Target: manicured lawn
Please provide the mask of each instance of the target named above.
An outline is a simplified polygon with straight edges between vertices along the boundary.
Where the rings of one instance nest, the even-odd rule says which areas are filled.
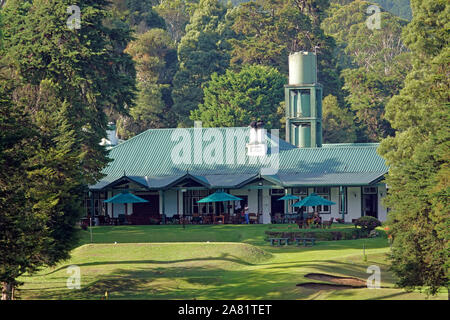
[[[264,239],[264,231],[269,229],[269,225],[242,225],[188,226],[184,229],[180,226],[170,225],[166,226],[126,226],[93,228],[93,241],[91,245],[89,232],[82,231],[81,246],[72,251],[72,258],[53,268],[48,268],[31,277],[21,277],[25,283],[20,292],[22,299],[100,299],[107,290],[111,299],[388,299],[423,299],[427,296],[417,292],[407,293],[394,287],[394,279],[387,269],[385,254],[390,251],[386,238],[332,241],[323,241],[312,247],[271,247]],[[319,281],[304,278],[307,273],[323,273],[332,275],[357,277],[365,281],[369,275],[366,271],[367,267],[375,264],[381,268],[381,289],[341,289],[323,290],[297,287],[296,284]],[[78,265],[81,269],[81,290],[69,290],[66,286],[68,265]],[[366,249],[367,261],[363,260],[362,251],[363,243]],[[443,293],[438,299],[447,299],[447,295]]]
[[[242,242],[257,245],[264,245],[264,231],[269,229],[269,225],[188,225],[184,228],[180,225],[158,225],[156,226],[112,226],[92,227],[93,243],[135,243],[158,242],[204,242],[208,241],[213,242]],[[81,233],[81,244],[85,244],[90,243],[90,233],[85,231]]]

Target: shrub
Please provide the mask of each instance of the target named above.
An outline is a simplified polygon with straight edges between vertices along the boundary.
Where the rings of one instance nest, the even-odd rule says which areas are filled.
[[[154,218],[150,218],[149,222],[150,222],[151,225],[159,225],[160,223],[160,219]]]
[[[319,241],[347,240],[357,239],[367,237],[368,232],[362,229],[357,229],[349,228],[351,229],[333,230],[326,229],[324,230],[309,230],[287,231],[265,231],[267,241],[269,237],[270,238],[288,238],[292,240],[295,238],[314,238]]]
[[[377,219],[373,217],[369,216],[365,216],[356,220],[355,225],[361,227],[361,229],[368,233],[373,230],[377,227],[381,226],[381,222]]]

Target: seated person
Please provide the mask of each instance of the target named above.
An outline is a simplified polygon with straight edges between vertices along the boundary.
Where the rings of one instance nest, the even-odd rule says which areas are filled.
[[[316,213],[315,211],[313,218],[314,224],[321,224],[322,219],[317,211]]]

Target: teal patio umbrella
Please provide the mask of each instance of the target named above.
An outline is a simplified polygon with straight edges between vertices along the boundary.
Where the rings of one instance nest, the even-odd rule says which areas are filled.
[[[286,201],[291,200],[298,200],[299,198],[299,197],[289,194],[286,195],[278,199],[279,201],[284,200]]]
[[[122,191],[121,193],[114,196],[104,201],[104,202],[109,203],[120,203],[124,204],[131,203],[145,203],[149,201],[147,200],[146,200],[128,192],[129,191]]]
[[[315,193],[312,193],[312,194],[308,196],[302,200],[293,204],[293,207],[314,207],[320,205],[333,205],[337,203],[328,200],[321,197]]]
[[[240,200],[244,200],[240,198],[227,193],[222,191],[216,191],[216,192],[196,202],[199,203],[203,203],[220,202],[235,201]]]
[[[218,191],[196,202],[199,203],[219,202],[233,201],[242,200],[241,198],[237,197],[222,191]]]
[[[293,204],[293,207],[300,207],[304,206],[306,207],[310,206],[327,205],[333,205],[337,203],[328,200],[321,197],[315,193],[312,193],[312,194],[300,201]]]
[[[127,191],[122,191],[121,193],[114,196],[104,201],[106,203],[112,203],[112,217],[114,217],[114,203],[126,204],[125,205],[125,213],[127,213],[127,204],[132,203],[145,203],[149,202],[149,201],[130,193]]]
[[[287,203],[286,201],[293,200],[299,200],[300,198],[296,196],[290,194],[286,194],[286,195],[278,199],[278,201],[285,201],[285,202],[284,209],[285,213],[287,210]]]

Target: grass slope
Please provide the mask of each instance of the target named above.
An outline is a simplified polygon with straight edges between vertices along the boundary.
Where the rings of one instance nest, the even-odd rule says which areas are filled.
[[[82,245],[72,252],[72,258],[54,268],[47,268],[35,275],[22,277],[25,283],[20,292],[23,299],[100,299],[107,290],[111,299],[386,299],[424,299],[425,295],[416,292],[408,293],[394,287],[394,279],[387,269],[385,254],[389,251],[386,238],[341,241],[319,242],[313,247],[271,247],[264,240],[264,232],[270,226],[261,225],[239,226],[219,225],[215,226],[187,226],[185,230],[180,226],[141,226],[99,227],[93,228],[94,244],[88,244],[90,237],[88,231],[82,234]],[[350,276],[365,280],[369,276],[366,272],[367,266],[377,264],[381,269],[382,289],[315,290],[297,287],[298,283],[311,282],[305,275],[309,273],[325,273],[340,276]],[[68,266],[74,264],[81,268],[81,290],[69,290],[66,286]],[[362,252],[364,242],[368,260],[363,262]],[[445,293],[435,298],[446,299]]]

